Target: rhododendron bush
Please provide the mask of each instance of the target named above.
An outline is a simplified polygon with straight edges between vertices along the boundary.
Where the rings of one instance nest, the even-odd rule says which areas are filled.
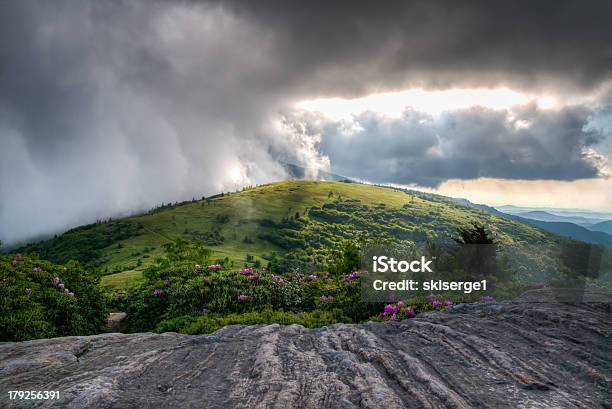
[[[338,322],[357,323],[367,321],[398,321],[412,318],[423,312],[451,308],[457,300],[446,294],[431,294],[420,299],[406,300],[390,299],[386,302],[365,302],[360,298],[363,272],[351,270],[352,264],[343,256],[326,271],[302,273],[298,271],[273,273],[267,269],[250,265],[227,268],[224,260],[213,260],[210,251],[199,244],[178,241],[165,246],[167,253],[144,271],[144,282],[126,292],[104,294],[99,286],[97,274],[88,272],[75,261],[62,266],[19,254],[0,256],[0,320],[1,340],[22,340],[69,335],[81,335],[105,332],[109,306],[127,313],[121,327],[128,332],[159,331],[177,331],[187,333],[206,333],[231,324],[298,323],[308,327],[316,327]],[[493,299],[487,295],[479,301],[486,302]]]
[[[59,265],[19,254],[0,255],[0,341],[15,341],[71,335],[88,335],[103,332],[105,328],[107,312],[104,295],[98,283],[98,277],[82,268],[77,262],[70,262],[65,265]]]
[[[152,331],[175,331],[187,333],[210,332],[228,324],[300,323],[311,328],[337,322],[361,322],[369,320],[394,320],[409,319],[424,311],[443,309],[453,305],[452,301],[436,295],[420,301],[399,301],[393,304],[366,302],[361,301],[361,273],[357,271],[346,273],[319,272],[315,274],[305,274],[300,272],[272,273],[265,268],[256,269],[250,266],[239,268],[225,268],[222,263],[210,261],[210,253],[203,247],[182,242],[177,242],[167,246],[167,255],[145,271],[146,282],[131,291],[124,300],[127,316],[124,322],[126,329],[131,332]]]

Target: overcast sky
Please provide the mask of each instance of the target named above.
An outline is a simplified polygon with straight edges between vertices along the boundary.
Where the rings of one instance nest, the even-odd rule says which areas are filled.
[[[401,184],[488,202],[612,210],[612,185],[609,178],[612,149],[612,1],[421,2],[189,1],[75,1],[16,1],[0,3],[0,240],[11,243],[58,231],[93,220],[146,209],[162,202],[179,201],[251,184],[284,179],[282,161],[304,165],[313,177],[320,168],[371,182]]]

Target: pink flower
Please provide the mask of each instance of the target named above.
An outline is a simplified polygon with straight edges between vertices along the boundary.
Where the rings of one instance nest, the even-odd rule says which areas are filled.
[[[203,279],[203,283],[206,285],[209,285],[210,283],[210,281],[208,277],[204,277]]]
[[[12,260],[11,262],[12,266],[16,266],[17,264],[17,260]]]
[[[70,290],[66,288],[65,290],[64,288],[64,291],[67,295],[70,291]]]
[[[165,279],[163,282],[164,286],[166,286],[166,287],[170,285],[171,283],[172,282],[168,279]]]
[[[437,308],[442,306],[443,305],[441,301],[437,300],[433,300],[430,304],[434,307]]]
[[[452,300],[445,300],[444,302],[444,306],[447,307],[452,306],[454,304]]]
[[[40,272],[43,270],[39,267],[36,267],[32,270],[35,272]]]
[[[405,313],[408,317],[414,317],[416,314],[414,310],[415,309],[408,307],[410,308],[406,308]]]
[[[312,274],[307,277],[308,282],[309,281],[313,281],[318,279],[318,276],[314,274]]]
[[[201,309],[202,314],[203,314],[207,315],[209,312],[209,310],[208,309],[204,307],[204,308]]]
[[[355,271],[351,273],[344,276],[344,280],[347,282],[350,282],[358,278],[359,278],[359,272]]]
[[[399,310],[399,308],[397,306],[393,305],[387,305],[384,308],[384,312],[382,313],[386,316],[397,313]]]
[[[253,269],[249,267],[245,267],[244,269],[240,271],[240,274],[244,275],[248,275],[253,273]]]
[[[495,301],[495,298],[491,296],[482,296],[480,299],[481,302],[491,302]]]
[[[65,284],[63,283],[59,283],[58,286],[60,289],[64,289],[65,288]]]
[[[72,292],[68,292],[68,294],[70,297],[74,297],[74,293]]]
[[[199,264],[195,264],[195,266],[194,266],[196,270],[200,270],[201,269],[201,265]]]
[[[159,289],[155,289],[153,292],[153,295],[159,297],[161,297],[163,295],[163,291]]]
[[[271,278],[279,284],[283,285],[287,283],[286,282],[284,279],[273,274],[272,273]]]
[[[32,292],[32,288],[25,288],[25,290],[24,290],[26,294],[30,294]]]
[[[61,283],[61,279],[57,276],[55,278],[54,276],[54,281],[55,285],[57,285]]]
[[[207,266],[207,269],[212,270],[222,269],[224,267],[218,264],[213,264],[215,265],[211,265]]]
[[[400,300],[400,301],[397,302],[397,306],[401,307],[405,305],[405,302]]]
[[[15,256],[15,258],[19,261],[23,261],[23,255],[20,253],[16,253]]]
[[[247,301],[248,298],[249,297],[243,294],[239,294],[237,298],[237,302],[241,303]]]
[[[252,280],[257,280],[259,277],[258,273],[253,273],[255,274],[249,275],[249,278]]]
[[[391,320],[396,321],[397,319],[397,314],[395,313],[393,313],[390,317]]]

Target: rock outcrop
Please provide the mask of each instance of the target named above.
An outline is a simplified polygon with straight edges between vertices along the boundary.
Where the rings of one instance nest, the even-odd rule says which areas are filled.
[[[611,360],[612,356],[612,300],[608,295],[592,293],[580,303],[572,297],[562,300],[544,291],[536,291],[512,302],[459,305],[448,311],[423,314],[416,318],[400,322],[337,325],[312,330],[297,326],[229,326],[211,335],[191,336],[176,334],[106,334],[84,337],[71,337],[0,344],[0,407],[134,408],[519,408],[610,408],[612,404]],[[60,390],[60,400],[8,400],[8,390]]]

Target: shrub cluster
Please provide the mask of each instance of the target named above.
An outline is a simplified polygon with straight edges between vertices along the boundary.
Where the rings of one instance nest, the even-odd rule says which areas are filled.
[[[26,257],[18,253],[14,255],[0,255],[0,341],[17,341],[60,336],[97,334],[104,331],[107,317],[105,298],[96,275],[85,273],[78,262],[70,262],[65,265],[59,265],[34,258]]]
[[[308,328],[316,328],[333,324],[339,322],[336,316],[329,312],[318,311],[297,313],[282,311],[275,311],[269,306],[260,311],[253,311],[241,314],[232,314],[224,315],[207,313],[197,317],[193,316],[183,316],[175,319],[162,321],[156,328],[156,332],[179,332],[189,334],[196,334],[211,333],[228,325],[246,325],[269,324],[277,323],[283,325],[298,324]]]
[[[360,292],[361,280],[360,273],[356,271],[345,274],[322,273],[306,274],[297,272],[282,274],[272,273],[265,269],[256,270],[252,267],[245,267],[238,271],[230,271],[217,263],[213,265],[205,248],[180,242],[167,246],[167,256],[145,271],[146,282],[133,290],[125,300],[127,316],[124,323],[129,332],[152,331],[174,331],[192,334],[213,332],[225,325],[238,324],[298,323],[308,327],[316,327],[339,322],[361,322],[369,320],[395,320],[411,318],[420,312],[446,308],[453,303],[437,296],[432,299],[387,305],[362,301]]]

